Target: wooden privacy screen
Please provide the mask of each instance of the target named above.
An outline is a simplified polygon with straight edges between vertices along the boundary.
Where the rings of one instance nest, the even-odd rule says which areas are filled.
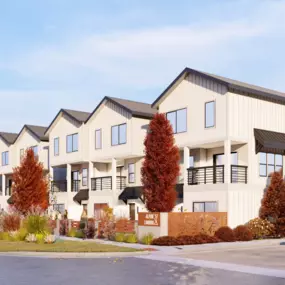
[[[168,236],[189,235],[193,235],[201,233],[205,233],[211,235],[213,235],[217,229],[223,226],[227,226],[227,212],[215,212],[211,213],[207,212],[205,213],[197,212],[173,213],[173,212],[168,214]]]
[[[135,233],[135,221],[126,219],[118,219],[120,220],[116,221],[115,229],[116,233]]]

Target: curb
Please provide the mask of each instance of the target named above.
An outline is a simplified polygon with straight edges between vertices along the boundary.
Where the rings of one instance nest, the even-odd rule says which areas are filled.
[[[67,259],[76,258],[101,258],[132,257],[136,257],[144,255],[148,255],[151,253],[147,251],[139,251],[137,252],[88,252],[84,253],[72,252],[0,252],[0,256],[15,257],[31,257],[52,258]]]

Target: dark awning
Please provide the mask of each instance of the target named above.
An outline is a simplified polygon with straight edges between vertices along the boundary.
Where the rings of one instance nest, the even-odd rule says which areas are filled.
[[[280,154],[285,155],[285,134],[283,133],[276,132],[259,129],[254,129],[254,133],[256,145],[256,153],[262,152]]]
[[[73,198],[74,201],[80,204],[82,204],[80,203],[84,200],[88,200],[89,198],[89,189],[81,189]]]
[[[122,193],[120,194],[119,199],[120,200],[124,201],[127,205],[127,200],[137,199],[141,199],[143,203],[144,202],[143,193],[143,187],[141,186],[136,186],[132,187],[126,187]],[[183,199],[183,184],[176,184],[177,198],[182,199]]]

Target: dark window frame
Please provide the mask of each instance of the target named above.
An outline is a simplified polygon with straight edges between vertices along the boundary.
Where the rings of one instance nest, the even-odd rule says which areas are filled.
[[[119,124],[117,125],[111,126],[111,146],[114,146],[123,145],[127,143],[127,123],[121,123],[123,124]],[[120,126],[122,126],[125,125],[126,127],[126,137],[125,142],[121,143],[120,140]],[[112,133],[113,128],[114,128],[117,127],[118,129],[118,144],[113,144],[113,131]]]
[[[216,101],[214,100],[210,101],[205,102],[204,109],[204,114],[205,112],[204,118],[204,122],[205,120],[204,125],[205,129],[214,128],[216,125]],[[207,109],[206,108],[207,104],[211,104],[209,103],[214,103],[214,125],[210,126],[205,125],[207,124],[207,111],[206,111]]]
[[[65,208],[65,204],[63,203],[55,203],[57,204],[53,204],[53,210],[59,212],[60,214],[64,214]],[[63,204],[63,210],[61,213],[59,210],[59,206],[62,206]]]
[[[102,149],[102,128],[98,129],[96,129],[95,132],[95,149]],[[96,146],[97,138],[96,140],[96,135],[99,130],[100,132],[100,147],[98,147]]]
[[[268,166],[273,166],[274,168],[274,172],[279,170],[275,169],[278,167],[281,167],[282,171],[282,176],[283,174],[283,155],[279,154],[270,153],[260,152],[259,155],[259,164],[258,162],[259,168],[259,177],[268,177],[270,173],[268,171]],[[268,154],[273,154],[274,156],[274,164],[269,164],[268,161]],[[276,155],[281,155],[282,159],[282,165],[276,164]],[[267,163],[261,163],[260,160],[260,154],[263,153],[265,154],[266,162]],[[266,175],[265,173],[265,175],[261,175],[260,172],[260,167],[261,165],[265,166]]]
[[[166,113],[166,117],[167,119],[167,115],[173,113],[175,113],[175,132],[173,129],[173,134],[178,134],[187,132],[188,127],[187,120],[188,115],[187,112],[187,107],[183,108],[181,108],[176,110],[170,111]],[[181,110],[186,110],[186,130],[184,131],[179,131],[178,133],[177,128],[177,112],[179,111],[183,111]]]
[[[87,186],[88,184],[88,176],[89,178],[88,168],[82,168],[82,186]],[[87,176],[85,176],[87,177],[83,176],[84,170],[86,170]],[[86,177],[86,183],[85,185],[84,180]]]
[[[55,138],[54,139],[54,156],[59,156],[60,152],[60,139],[61,138],[57,137]],[[59,142],[58,143],[58,150],[57,151],[59,152],[56,153],[55,149],[56,151],[55,146],[55,141]]]
[[[129,163],[128,166],[128,183],[131,184],[135,183],[136,178],[135,175],[135,163]],[[130,172],[129,170],[129,166],[131,165],[134,165],[134,172]],[[134,176],[134,181],[130,181],[130,177],[132,173]]]
[[[39,152],[39,148],[38,145],[33,145],[35,146],[31,146],[30,149],[32,149],[34,153],[35,156],[38,156],[39,155],[38,150]],[[37,150],[37,154],[35,154],[35,150],[34,152],[35,147]]]
[[[194,211],[195,207],[194,208],[195,204],[204,204],[204,211],[202,212],[206,213],[206,203],[216,203],[217,207],[217,211],[215,212],[218,212],[218,201],[196,201],[192,203],[192,212],[196,212]]]
[[[77,140],[78,140],[78,138],[79,134],[77,133],[72,133],[74,134],[67,135],[66,138],[66,153],[69,153],[78,152],[78,150],[79,142],[77,141],[77,149],[75,150],[74,151],[73,144],[74,146],[73,139],[73,138],[76,134],[77,136]],[[72,150],[70,151],[68,151],[68,137],[72,137]]]
[[[9,165],[9,151],[4,151],[3,153],[2,151],[1,158],[2,166],[6,166]],[[4,154],[4,158],[3,160],[3,156]]]

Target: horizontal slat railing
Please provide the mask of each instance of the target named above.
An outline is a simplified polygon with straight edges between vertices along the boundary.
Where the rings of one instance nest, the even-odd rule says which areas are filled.
[[[192,168],[188,168],[188,185],[209,184],[224,183],[224,165],[220,165],[218,166],[212,166],[202,167]]]
[[[112,190],[112,176],[104,176],[106,177],[101,177],[91,178],[91,189],[92,191],[103,190]]]
[[[67,181],[65,180],[60,180],[56,181],[52,181],[51,184],[51,191],[54,192],[67,192]]]
[[[119,190],[123,190],[126,186],[126,176],[118,176],[117,175],[116,180],[117,185],[116,183],[116,189]]]
[[[247,166],[235,165],[231,165],[231,183],[242,183],[246,184],[247,182],[247,171],[248,167]]]

